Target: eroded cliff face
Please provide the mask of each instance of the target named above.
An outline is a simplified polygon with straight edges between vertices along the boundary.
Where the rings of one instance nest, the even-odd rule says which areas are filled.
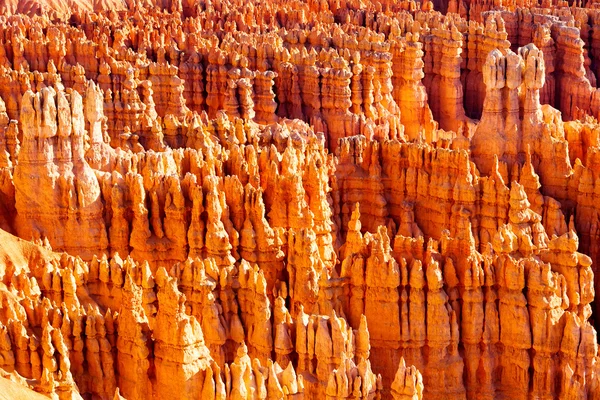
[[[600,17],[594,5],[469,2],[324,1],[218,2],[163,1],[159,4],[87,2],[67,8],[7,3],[4,13],[26,12],[42,16],[5,15],[0,30],[0,375],[52,398],[149,399],[571,399],[600,398],[597,344],[594,271],[600,258],[600,124],[600,96],[595,86],[600,60],[596,22]]]

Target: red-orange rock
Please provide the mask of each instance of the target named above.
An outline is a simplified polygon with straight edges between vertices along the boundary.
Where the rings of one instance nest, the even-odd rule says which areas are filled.
[[[152,2],[6,2],[0,26],[0,376],[54,398],[380,399],[598,398],[595,287],[595,263],[600,260],[599,137],[600,94],[595,87],[599,65],[598,12],[591,4],[518,1],[377,1],[241,2],[236,0],[202,3],[175,0]]]

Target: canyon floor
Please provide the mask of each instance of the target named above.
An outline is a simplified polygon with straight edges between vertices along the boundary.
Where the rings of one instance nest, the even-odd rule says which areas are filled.
[[[219,400],[290,399],[498,400],[600,399],[600,362],[596,327],[600,328],[600,302],[593,301],[600,284],[600,60],[600,4],[592,1],[472,0],[143,0],[0,0],[0,399],[194,399]]]

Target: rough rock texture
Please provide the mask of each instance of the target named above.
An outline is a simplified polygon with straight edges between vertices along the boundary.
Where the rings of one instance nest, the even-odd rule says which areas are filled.
[[[0,272],[0,395],[28,397],[28,389],[57,399],[587,399],[600,398],[597,334],[599,304],[594,302],[600,256],[600,99],[595,76],[600,72],[600,10],[592,3],[509,1],[268,1],[170,1],[6,2],[0,5]]]

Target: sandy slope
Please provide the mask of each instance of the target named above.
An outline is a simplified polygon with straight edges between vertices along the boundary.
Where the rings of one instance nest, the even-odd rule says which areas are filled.
[[[48,397],[42,395],[34,391],[11,381],[0,376],[0,400],[48,400]]]
[[[39,260],[49,260],[53,258],[59,258],[60,254],[48,250],[31,242],[23,240],[5,231],[0,229],[0,282],[7,272],[5,268],[14,268],[16,273],[23,271],[29,272],[31,266],[35,266],[44,265]]]

